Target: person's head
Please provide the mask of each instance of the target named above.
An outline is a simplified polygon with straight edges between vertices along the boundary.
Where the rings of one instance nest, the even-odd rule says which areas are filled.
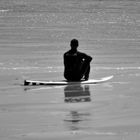
[[[79,45],[79,43],[77,39],[72,39],[70,43],[70,45],[72,50],[76,50]]]

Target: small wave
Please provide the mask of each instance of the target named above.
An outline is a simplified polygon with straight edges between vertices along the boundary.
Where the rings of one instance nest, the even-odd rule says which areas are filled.
[[[2,65],[4,64],[0,63],[1,67],[0,66],[0,70],[16,70],[14,71],[19,70],[47,70],[49,72],[55,72],[62,71],[63,67],[57,66],[59,67],[52,67],[50,66],[46,67],[32,66],[18,67],[5,67],[3,66],[2,68]],[[140,70],[140,67],[93,67],[93,70]]]
[[[112,136],[116,135],[116,133],[110,132],[94,132],[95,135],[105,135]]]
[[[96,67],[93,69],[100,70],[98,69],[111,70],[140,70],[140,67]]]
[[[30,70],[35,71],[39,71],[52,72],[57,72],[62,71],[62,67],[53,67],[47,66],[49,67],[43,67],[31,66],[28,66],[24,67],[0,67],[0,70],[10,70],[14,71],[12,70],[17,71],[32,71]]]
[[[8,9],[0,9],[0,13],[8,12],[10,10]]]
[[[1,67],[0,69],[3,70],[27,70],[34,69],[38,69],[40,67]]]
[[[39,69],[39,67],[15,67],[11,69],[16,70],[26,70],[35,69]]]

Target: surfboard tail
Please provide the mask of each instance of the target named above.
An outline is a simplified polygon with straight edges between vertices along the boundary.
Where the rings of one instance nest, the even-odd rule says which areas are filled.
[[[27,86],[31,83],[26,80],[24,80],[24,86]]]

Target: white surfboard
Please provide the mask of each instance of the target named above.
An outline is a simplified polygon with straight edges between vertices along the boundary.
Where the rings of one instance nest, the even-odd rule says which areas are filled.
[[[85,81],[72,82],[61,80],[63,81],[44,81],[30,80],[24,80],[24,86],[30,86],[45,85],[56,85],[54,86],[59,85],[66,85],[81,84],[96,84],[100,83],[105,82],[113,78],[113,75],[110,76],[101,78],[102,79],[92,79]]]

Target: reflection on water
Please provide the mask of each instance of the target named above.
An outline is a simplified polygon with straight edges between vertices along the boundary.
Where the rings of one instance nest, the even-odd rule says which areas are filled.
[[[67,127],[68,128],[70,129],[68,130],[77,131],[75,130],[80,130],[82,126],[83,127],[85,126],[82,125],[82,121],[83,123],[87,121],[88,121],[88,119],[90,115],[90,113],[75,111],[70,111],[68,115],[67,114],[65,121],[64,119],[65,124]]]
[[[89,85],[87,85],[81,86],[80,84],[78,85],[68,85],[68,86],[64,88],[65,100],[65,102],[69,103],[78,102],[87,102],[91,101],[90,94]]]
[[[90,94],[90,90],[89,85],[82,85],[78,84],[80,85],[68,85],[68,86],[64,88],[65,99],[65,103],[74,103],[75,106],[75,107],[80,105],[82,109],[82,104],[86,103],[91,101]],[[73,131],[77,131],[77,130],[81,129],[82,125],[86,120],[87,122],[90,115],[90,111],[89,113],[88,110],[83,109],[83,111],[80,110],[75,108],[76,109],[71,109],[71,111],[67,114],[65,119],[64,120],[65,124],[69,129]],[[83,103],[81,104],[75,104],[76,103]]]

